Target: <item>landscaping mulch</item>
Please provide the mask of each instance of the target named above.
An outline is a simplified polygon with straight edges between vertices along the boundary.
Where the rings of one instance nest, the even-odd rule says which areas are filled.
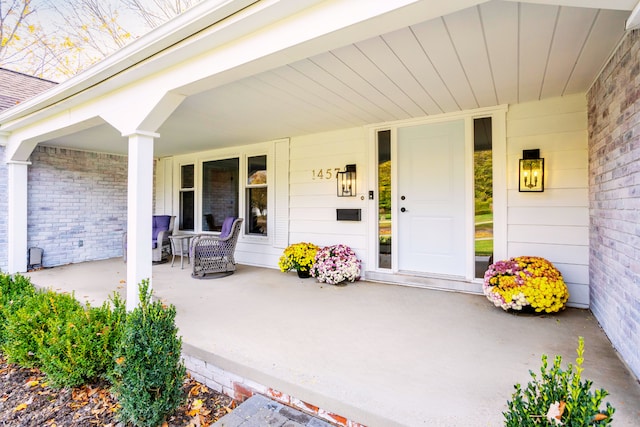
[[[46,426],[50,427],[83,426],[125,427],[117,419],[118,404],[110,392],[108,383],[94,384],[71,389],[64,388],[57,390],[47,385],[45,375],[36,369],[30,369],[7,363],[4,357],[0,354],[0,426]],[[190,378],[186,378],[183,388],[186,398],[186,403],[178,409],[176,413],[169,417],[163,427],[181,427],[185,426],[206,427],[233,410],[237,403],[227,396],[209,389]]]

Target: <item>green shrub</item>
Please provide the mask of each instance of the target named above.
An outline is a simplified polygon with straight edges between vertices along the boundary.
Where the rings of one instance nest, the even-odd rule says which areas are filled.
[[[20,308],[28,298],[34,295],[36,291],[34,287],[29,280],[23,276],[17,275],[13,276],[0,273],[0,349],[6,341],[6,330],[7,316]]]
[[[126,311],[123,301],[116,295],[111,299],[114,309],[107,302],[100,307],[94,308],[88,306],[84,307],[71,294],[59,294],[50,290],[40,290],[22,298],[19,308],[7,313],[6,335],[3,349],[9,361],[28,367],[38,367],[45,373],[49,382],[55,387],[75,387],[97,379],[101,377],[106,378],[111,375],[115,364],[114,353],[120,342]]]
[[[38,367],[42,366],[41,351],[45,344],[45,338],[52,328],[55,331],[66,323],[66,318],[83,307],[70,295],[61,295],[49,290],[38,290],[31,296],[24,299],[21,307],[14,311],[7,313],[6,338],[4,350],[9,361],[27,367]]]
[[[176,311],[174,306],[165,307],[160,301],[151,302],[151,294],[147,280],[143,282],[140,286],[140,305],[128,314],[115,370],[114,385],[113,389],[121,406],[119,417],[124,423],[129,422],[136,426],[154,427],[160,425],[162,421],[182,404],[184,399],[181,388],[185,375],[185,369],[180,360],[182,341],[177,335],[177,329],[174,322]]]
[[[606,426],[611,424],[614,409],[607,401],[605,410],[601,412],[600,407],[603,400],[608,394],[603,388],[591,393],[592,381],[581,379],[584,348],[584,339],[579,336],[579,345],[577,351],[576,365],[569,364],[566,371],[561,368],[562,356],[556,356],[552,367],[548,370],[547,355],[542,355],[542,365],[539,378],[534,372],[530,371],[532,379],[523,391],[519,383],[514,386],[516,390],[508,404],[509,410],[504,413],[506,427],[535,426],[554,426],[559,425],[553,418],[552,410],[559,416],[563,426],[571,427],[586,426]]]
[[[102,378],[108,378],[112,376],[115,365],[115,352],[120,343],[126,312],[125,307],[121,299],[115,295],[112,299],[114,309],[107,301],[100,307],[87,307],[71,311],[68,316],[64,316],[56,322],[55,327],[49,327],[44,337],[43,345],[38,351],[40,358],[41,368],[54,387],[75,387]]]

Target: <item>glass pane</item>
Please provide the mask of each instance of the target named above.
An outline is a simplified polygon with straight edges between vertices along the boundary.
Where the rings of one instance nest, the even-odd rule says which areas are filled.
[[[260,156],[248,157],[248,178],[247,185],[256,185],[267,184],[266,163],[266,155]]]
[[[181,188],[185,189],[190,188],[194,188],[194,165],[183,165],[181,168]]]
[[[378,131],[378,201],[379,221],[378,225],[379,247],[379,257],[378,268],[391,268],[391,237],[392,239],[391,216],[391,147],[390,130]]]
[[[493,213],[492,192],[493,188],[492,173],[492,143],[491,118],[474,119],[474,177],[475,199],[475,278],[483,278],[488,266],[492,262],[493,254]]]
[[[239,207],[238,182],[239,184],[239,159],[235,158],[222,160],[203,162],[202,207],[202,231],[220,231],[224,220],[228,216],[238,217]]]
[[[194,191],[181,191],[180,194],[180,219],[179,230],[194,230]]]
[[[267,187],[261,187],[259,188],[247,188],[247,205],[248,211],[246,216],[248,220],[247,223],[247,233],[254,234],[267,235]]]

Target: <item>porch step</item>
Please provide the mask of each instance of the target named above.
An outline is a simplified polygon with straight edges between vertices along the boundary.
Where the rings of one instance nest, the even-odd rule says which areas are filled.
[[[264,396],[256,394],[251,397],[238,406],[234,411],[228,414],[213,424],[213,427],[262,427],[266,426],[279,427],[333,427],[330,423],[279,403]]]

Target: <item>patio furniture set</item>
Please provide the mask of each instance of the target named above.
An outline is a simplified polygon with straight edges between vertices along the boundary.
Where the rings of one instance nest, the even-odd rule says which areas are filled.
[[[232,274],[236,268],[234,254],[243,219],[234,217],[225,217],[220,234],[175,233],[175,216],[165,215],[154,215],[152,227],[152,262],[157,263],[168,262],[168,256],[172,256],[171,263],[172,268],[177,255],[180,259],[181,268],[184,268],[184,258],[187,257],[187,261],[192,267],[192,277],[201,279],[222,277]],[[123,239],[123,256],[125,263],[127,260],[127,236],[124,232]]]

